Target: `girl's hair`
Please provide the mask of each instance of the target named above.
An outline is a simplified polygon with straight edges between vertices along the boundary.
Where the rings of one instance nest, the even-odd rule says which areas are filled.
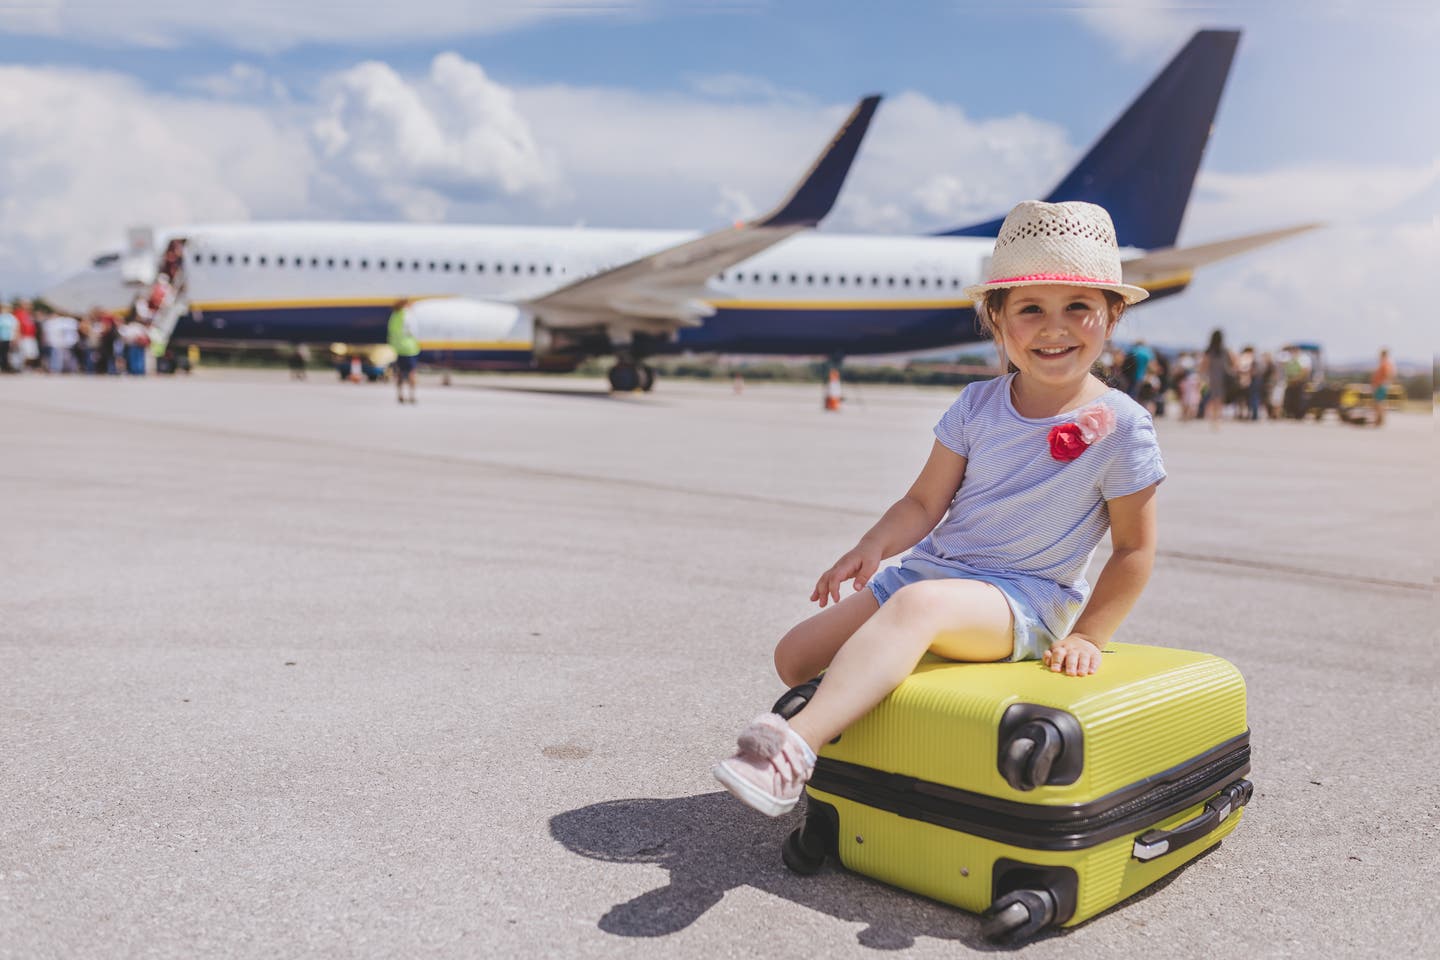
[[[994,318],[1002,313],[1009,294],[1015,288],[1001,288],[987,292],[981,300],[976,302],[975,307],[977,318],[983,330],[995,343],[1000,356],[1001,365],[1012,373],[1016,368],[1009,363],[998,335],[998,328]],[[1111,324],[1118,322],[1126,306],[1123,296],[1111,290],[1101,290],[1105,297],[1111,317]]]
[[[1212,332],[1207,348],[1207,352],[1223,349],[1223,334],[1221,330],[1217,328]]]

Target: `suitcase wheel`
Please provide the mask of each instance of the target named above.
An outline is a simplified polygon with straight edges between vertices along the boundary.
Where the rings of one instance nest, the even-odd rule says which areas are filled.
[[[1049,890],[1021,889],[1008,892],[995,901],[983,916],[981,930],[984,937],[992,942],[1014,944],[1027,940],[1053,921],[1056,913],[1056,899]]]
[[[813,875],[822,867],[826,858],[826,852],[822,843],[807,826],[798,827],[788,835],[782,846],[782,861],[792,872],[804,876]]]

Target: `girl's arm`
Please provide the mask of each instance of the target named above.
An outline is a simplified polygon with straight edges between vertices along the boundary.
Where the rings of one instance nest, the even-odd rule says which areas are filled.
[[[1054,671],[1079,676],[1094,673],[1100,666],[1100,652],[1135,604],[1150,576],[1156,550],[1156,484],[1133,494],[1108,501],[1111,525],[1112,553],[1100,575],[1088,604],[1069,635],[1053,645],[1044,655],[1044,662]]]
[[[883,560],[913,545],[934,529],[943,517],[962,481],[967,460],[936,440],[923,470],[905,496],[895,502],[859,542],[820,577],[810,599],[824,607],[831,600],[839,601],[841,587],[845,580],[853,578],[854,590],[862,589]]]

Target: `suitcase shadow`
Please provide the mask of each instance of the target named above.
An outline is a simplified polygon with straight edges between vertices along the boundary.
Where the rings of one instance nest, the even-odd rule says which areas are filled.
[[[556,815],[549,821],[551,835],[573,853],[605,862],[658,865],[669,872],[669,883],[610,908],[597,923],[602,931],[624,937],[661,937],[687,928],[719,902],[726,892],[746,885],[847,922],[866,925],[856,936],[859,944],[884,951],[912,947],[919,936],[954,941],[984,952],[1004,950],[982,939],[976,916],[899,891],[846,871],[831,862],[814,876],[795,876],[780,861],[781,842],[800,821],[798,814],[771,820],[744,807],[723,791],[674,799],[626,799],[598,803]]]

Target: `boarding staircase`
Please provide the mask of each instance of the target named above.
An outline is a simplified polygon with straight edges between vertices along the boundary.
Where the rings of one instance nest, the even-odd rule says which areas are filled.
[[[166,250],[159,245],[153,227],[136,227],[129,229],[127,237],[127,252],[121,263],[121,270],[126,286],[132,293],[132,300],[149,299],[160,276]],[[150,337],[152,353],[156,356],[163,354],[178,321],[189,309],[184,271],[184,238],[177,238],[180,245],[177,275],[169,278],[168,290],[164,298],[153,310],[150,317],[151,328]]]

